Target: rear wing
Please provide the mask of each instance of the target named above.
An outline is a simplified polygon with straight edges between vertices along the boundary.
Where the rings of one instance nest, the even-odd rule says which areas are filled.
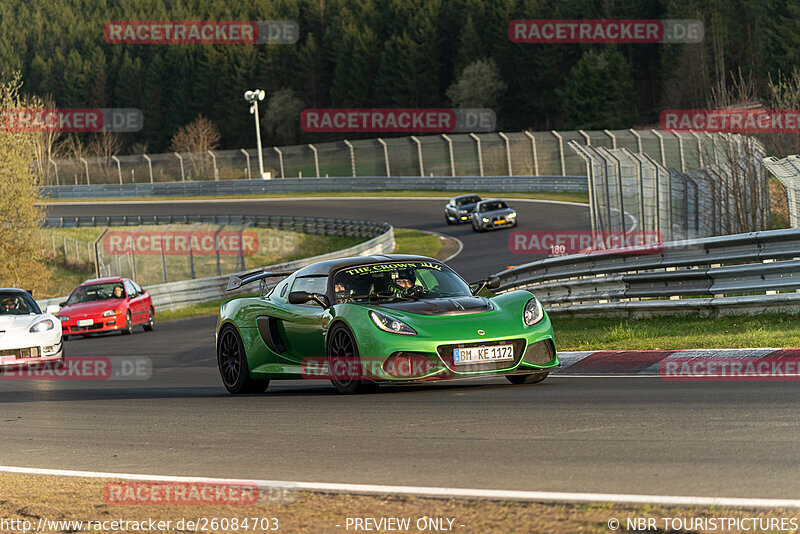
[[[231,275],[227,283],[226,291],[231,291],[253,282],[269,278],[284,278],[291,275],[295,271],[275,272],[270,272],[262,270],[254,271],[254,272],[237,275]]]

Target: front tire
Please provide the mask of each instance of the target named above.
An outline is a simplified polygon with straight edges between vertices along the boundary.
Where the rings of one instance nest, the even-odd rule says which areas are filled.
[[[456,224],[453,220],[452,222],[450,218],[446,213],[445,215],[445,219],[447,224],[450,225]]]
[[[255,380],[251,378],[243,343],[237,330],[231,326],[224,326],[220,334],[217,350],[218,367],[224,386],[230,394],[263,393],[269,385],[269,380]]]
[[[540,371],[530,374],[506,375],[507,380],[511,383],[516,385],[529,384],[535,384],[541,382],[546,379],[549,374],[549,371]]]
[[[327,361],[331,382],[340,393],[347,394],[354,394],[376,389],[375,382],[360,379],[363,375],[358,347],[355,339],[349,328],[342,323],[338,323],[329,331],[327,346]]]
[[[131,334],[133,330],[132,317],[130,311],[128,311],[126,315],[126,325],[124,329],[120,331],[122,335],[129,335]]]

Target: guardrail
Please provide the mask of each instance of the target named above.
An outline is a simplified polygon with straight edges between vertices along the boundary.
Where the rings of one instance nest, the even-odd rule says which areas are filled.
[[[46,220],[46,226],[67,227],[92,226],[127,226],[147,224],[207,223],[212,224],[238,224],[261,228],[270,228],[322,235],[338,235],[354,237],[366,237],[370,239],[353,247],[321,255],[285,263],[267,266],[262,268],[280,271],[295,270],[318,261],[351,256],[391,253],[395,245],[392,225],[377,222],[301,217],[232,215],[178,215],[171,216],[54,217]],[[224,275],[148,286],[145,288],[151,296],[156,310],[170,310],[244,294],[251,294],[258,289],[249,286],[235,291],[225,291],[229,275]],[[67,297],[38,300],[42,308],[65,301]]]
[[[628,249],[554,257],[532,262],[497,274],[501,281],[499,291],[526,289],[537,295],[549,313],[579,315],[648,315],[686,313],[723,314],[792,310],[800,308],[800,230],[796,229],[766,231],[664,243],[661,249],[640,250]]]
[[[403,177],[378,177],[292,178],[269,180],[237,180],[109,184],[45,186],[41,188],[43,196],[50,199],[82,199],[130,197],[189,196],[267,194],[315,192],[344,192],[394,190],[433,190],[462,191],[466,190],[504,192],[588,192],[586,176],[506,176],[484,177],[477,176],[463,177]]]

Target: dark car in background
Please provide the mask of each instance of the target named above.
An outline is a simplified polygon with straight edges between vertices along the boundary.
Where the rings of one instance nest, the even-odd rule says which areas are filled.
[[[471,215],[471,219],[473,231],[480,232],[487,230],[506,227],[513,227],[517,226],[517,212],[506,204],[502,199],[481,200],[475,207]]]
[[[481,201],[481,197],[474,194],[468,194],[455,197],[449,200],[445,208],[445,218],[448,225],[455,224],[459,224],[469,222],[471,214],[477,203]]]

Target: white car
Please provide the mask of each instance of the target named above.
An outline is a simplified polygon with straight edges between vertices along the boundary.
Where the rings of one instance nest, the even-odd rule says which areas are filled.
[[[62,337],[62,326],[55,314],[58,313],[58,306],[49,306],[44,314],[31,294],[21,289],[0,289],[0,368],[25,366],[33,363],[62,360],[64,355]]]

